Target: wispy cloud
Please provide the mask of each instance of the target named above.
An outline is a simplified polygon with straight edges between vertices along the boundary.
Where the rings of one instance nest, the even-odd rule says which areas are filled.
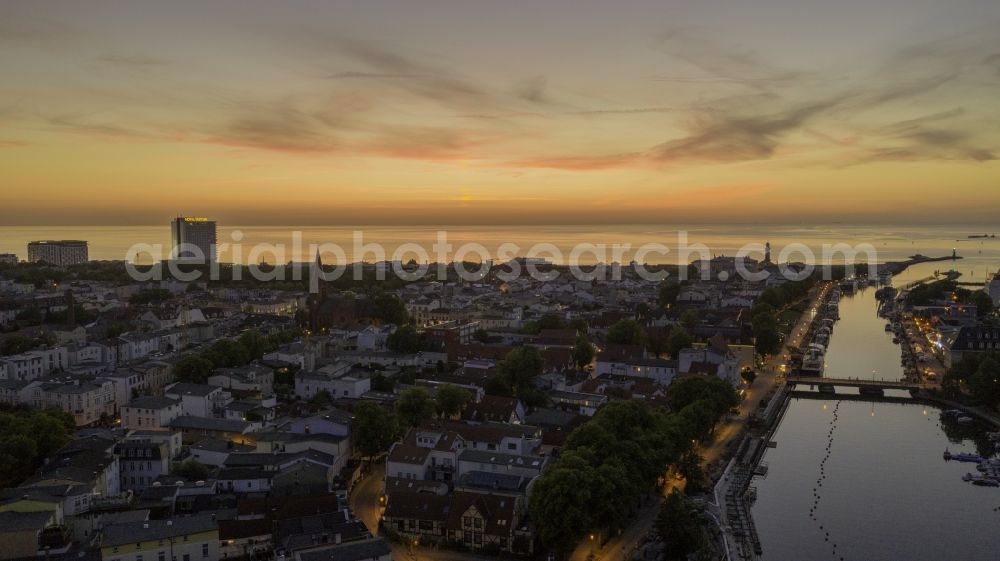
[[[681,110],[674,107],[637,107],[635,108],[609,109],[599,109],[583,110],[572,112],[573,115],[594,116],[611,115],[609,116],[622,115],[639,115],[655,113],[675,113]]]
[[[166,65],[171,61],[161,58],[144,56],[132,55],[109,54],[95,58],[99,62],[132,69],[143,69]]]
[[[48,124],[57,129],[80,134],[84,134],[102,137],[137,139],[150,138],[150,134],[138,128],[120,125],[107,120],[99,120],[95,117],[81,114],[65,114],[48,118]]]
[[[735,161],[765,159],[771,157],[783,136],[799,128],[821,112],[833,106],[836,102],[828,100],[757,116],[730,113],[726,111],[707,111],[694,116],[690,125],[692,131],[689,136],[669,141],[653,148],[651,156],[662,162],[691,161]]]
[[[503,161],[499,165],[504,167],[523,168],[544,168],[568,171],[594,171],[605,170],[633,165],[643,157],[641,153],[626,153],[622,154],[588,156],[584,155],[578,156],[563,156],[541,157]]]

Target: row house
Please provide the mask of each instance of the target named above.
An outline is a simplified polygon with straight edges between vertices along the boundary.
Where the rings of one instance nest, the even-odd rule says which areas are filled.
[[[634,358],[622,360],[602,356],[597,359],[594,376],[610,375],[615,376],[624,376],[632,378],[648,378],[664,385],[669,385],[677,374],[678,370],[678,361],[650,358]]]
[[[117,362],[123,363],[134,360],[147,357],[160,351],[160,334],[156,333],[151,333],[129,332],[119,336],[117,343]]]
[[[234,443],[235,442],[210,438],[206,438],[190,445],[188,451],[194,460],[206,466],[219,467],[224,466],[226,461],[231,454],[245,454],[254,452],[260,449],[253,446]]]
[[[119,368],[102,376],[112,381],[115,386],[115,396],[116,406],[119,411],[135,397],[137,397],[146,390],[145,378],[141,372],[128,368]]]
[[[127,429],[160,430],[168,428],[173,421],[182,415],[182,407],[180,399],[158,396],[141,396],[130,401],[120,409],[122,428]]]
[[[140,492],[153,483],[159,476],[169,474],[170,462],[169,447],[167,443],[163,441],[158,442],[141,440],[125,440],[116,445],[115,452],[119,458],[121,489]]]
[[[31,403],[33,388],[40,384],[37,382],[33,382],[14,380],[0,379],[0,403],[7,405],[14,406],[23,403]]]
[[[106,369],[108,364],[112,363],[112,354],[107,346],[99,343],[92,342],[84,345],[69,345],[67,349],[67,360],[69,367],[79,367],[80,365],[97,364],[104,366]]]
[[[46,381],[33,386],[31,393],[31,404],[37,408],[56,407],[73,416],[76,426],[80,427],[89,425],[98,421],[103,417],[112,417],[115,412],[115,389],[112,380],[98,379],[90,381],[75,380],[60,380]]]
[[[212,417],[219,416],[227,405],[233,401],[232,395],[221,387],[212,385],[178,382],[166,387],[163,396],[180,401],[183,415],[199,417]]]
[[[0,358],[0,374],[4,379],[28,381],[38,379],[51,373],[65,369],[68,365],[68,352],[65,346],[37,349],[16,355]]]
[[[478,321],[454,320],[427,327],[425,331],[425,336],[428,341],[440,343],[447,348],[456,345],[464,345],[470,343],[475,332],[480,329],[480,324]]]
[[[243,421],[182,415],[173,420],[170,424],[170,429],[179,430],[182,434],[182,441],[186,444],[192,444],[206,438],[213,438],[223,440],[230,440],[238,443],[252,445],[256,442],[255,437],[252,433],[254,429],[261,426],[257,423]]]
[[[273,395],[274,372],[271,368],[259,365],[251,365],[239,368],[217,368],[207,381],[209,385],[218,386],[227,390],[256,394],[260,396],[268,396]]]
[[[356,342],[356,349],[364,351],[372,351],[385,350],[388,338],[396,329],[396,325],[369,325],[357,333]]]
[[[164,361],[152,360],[142,362],[129,364],[129,368],[142,374],[145,391],[157,395],[161,394],[164,387],[168,384],[173,381],[173,364]]]
[[[188,517],[178,517],[161,520],[148,520],[108,525],[103,530],[100,542],[102,561],[163,561],[169,557],[173,561],[219,561],[219,532],[215,515],[202,514]]]
[[[406,303],[406,308],[409,315],[418,326],[423,326],[430,323],[429,314],[441,307],[440,299],[423,296],[418,298],[411,300]]]

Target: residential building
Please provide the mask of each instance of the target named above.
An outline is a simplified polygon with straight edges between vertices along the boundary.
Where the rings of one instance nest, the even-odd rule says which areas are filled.
[[[230,441],[211,438],[207,438],[191,444],[188,448],[192,458],[204,465],[218,467],[223,466],[230,455],[235,454],[245,454],[254,452],[259,449],[255,446],[240,444]]]
[[[213,417],[219,415],[226,405],[232,401],[232,395],[221,387],[212,385],[180,382],[165,387],[164,396],[170,398],[180,400],[181,404],[182,414],[197,417]]]
[[[254,428],[261,425],[243,421],[190,416],[183,415],[173,420],[170,424],[170,428],[181,431],[182,435],[182,441],[187,445],[208,438],[214,438],[224,440],[231,440],[238,443],[247,444],[255,444],[256,440],[251,433]]]
[[[6,511],[0,512],[0,560],[31,559],[37,557],[40,550],[40,538],[44,530],[56,523],[54,512],[46,510],[31,512],[20,512]]]
[[[296,396],[302,399],[310,399],[321,392],[327,392],[332,398],[358,398],[371,390],[371,379],[366,371],[352,369],[349,363],[341,361],[334,364],[325,366],[313,371],[301,371],[296,373],[294,379]]]
[[[117,359],[119,364],[147,357],[160,351],[161,337],[161,333],[157,332],[128,332],[119,336],[117,343]]]
[[[462,419],[468,422],[478,423],[491,422],[510,424],[521,424],[525,421],[526,411],[522,402],[515,398],[486,395],[477,402],[469,403],[463,412]]]
[[[182,414],[181,400],[175,398],[151,396],[141,396],[130,401],[120,408],[122,425],[123,429],[131,429],[158,430],[165,429]]]
[[[965,358],[992,352],[1000,352],[1000,327],[984,325],[962,326],[945,354],[946,366],[950,367],[961,362]]]
[[[495,473],[521,476],[531,479],[541,474],[547,464],[547,458],[540,456],[529,456],[465,449],[458,454],[458,467],[457,472],[459,476],[475,472],[486,473]]]
[[[118,456],[121,481],[120,485],[121,489],[139,492],[151,485],[159,476],[169,474],[170,461],[169,448],[166,442],[156,442],[137,440],[126,440],[116,445],[115,452]]]
[[[692,373],[699,374],[713,374],[737,387],[741,382],[739,357],[728,348],[721,348],[710,345],[706,347],[684,349],[679,352],[677,373],[686,374]]]
[[[1000,272],[997,272],[990,277],[987,281],[984,290],[991,299],[995,308],[1000,308]]]
[[[444,542],[448,536],[448,522],[452,499],[451,495],[441,495],[408,489],[387,491],[388,497],[382,522],[388,527],[405,536],[435,542]]]
[[[219,533],[217,523],[213,515],[202,514],[188,517],[176,517],[163,520],[149,520],[108,525],[103,529],[101,543],[101,561],[187,561],[217,561],[219,557]]]
[[[426,329],[425,334],[428,341],[441,343],[446,346],[461,345],[467,344],[471,342],[473,334],[481,327],[479,321],[469,321],[455,320],[431,326]]]
[[[294,561],[393,561],[392,552],[387,542],[382,538],[373,538],[365,540],[305,550],[295,554]]]
[[[115,414],[115,390],[114,383],[107,379],[98,379],[91,381],[84,381],[78,378],[64,381],[45,382],[34,388],[32,400],[36,406],[47,407],[56,407],[73,416],[76,426],[80,427],[89,425],[98,421],[103,417],[110,419]]]
[[[260,396],[269,396],[273,394],[274,369],[259,365],[251,365],[240,368],[220,368],[215,370],[212,376],[208,377],[207,384],[235,391],[256,394]]]
[[[66,347],[61,346],[50,348],[39,348],[19,354],[0,358],[0,363],[4,364],[4,368],[0,369],[4,379],[28,381],[37,379],[57,371],[65,369],[68,365],[68,355]]]
[[[397,328],[393,325],[383,325],[379,326],[373,325],[369,325],[358,333],[356,341],[356,346],[358,350],[373,351],[384,350],[389,336]]]
[[[620,360],[600,356],[597,361],[594,373],[595,376],[609,375],[624,376],[635,378],[648,378],[664,385],[669,385],[677,374],[678,368],[678,362],[673,360],[642,358],[635,358]]]
[[[43,262],[59,266],[77,265],[88,262],[88,245],[86,241],[78,240],[46,240],[42,241],[32,241],[27,244],[28,262]]]
[[[520,550],[526,553],[530,546],[526,544],[515,544],[516,531],[520,522],[522,508],[519,504],[519,499],[501,495],[457,492],[453,495],[449,513],[448,529],[450,540],[461,544],[473,550],[481,550],[487,546],[496,546],[502,551]]]

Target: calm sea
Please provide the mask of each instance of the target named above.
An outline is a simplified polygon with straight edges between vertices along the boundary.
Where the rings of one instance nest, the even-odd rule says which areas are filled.
[[[968,235],[985,233],[982,226],[923,226],[919,227],[832,225],[706,225],[679,226],[641,225],[564,226],[414,227],[333,227],[219,226],[218,242],[234,244],[239,237],[240,251],[220,250],[220,260],[227,262],[262,262],[311,261],[315,256],[309,245],[331,243],[342,247],[347,260],[378,261],[374,253],[356,251],[355,232],[361,232],[361,243],[382,245],[388,259],[404,244],[418,243],[434,261],[439,231],[446,232],[451,257],[462,244],[480,244],[493,259],[502,244],[516,244],[518,255],[525,255],[535,243],[552,244],[562,255],[553,257],[549,250],[536,255],[557,262],[566,262],[576,244],[607,245],[604,255],[585,250],[577,258],[582,263],[621,261],[625,264],[635,257],[635,250],[644,244],[657,243],[670,248],[668,253],[652,252],[640,260],[649,263],[687,263],[698,257],[698,253],[683,254],[680,233],[686,233],[688,245],[702,244],[712,255],[733,255],[745,244],[770,242],[774,259],[788,250],[787,261],[801,260],[801,254],[793,250],[801,245],[820,255],[824,245],[845,243],[849,245],[869,244],[876,250],[879,261],[903,259],[915,253],[938,256],[951,254],[954,248],[964,259],[963,268],[980,278],[1000,266],[1000,239],[968,239]],[[158,226],[72,227],[0,227],[0,253],[15,253],[25,259],[27,241],[39,239],[81,239],[89,241],[91,260],[122,260],[134,244],[159,244],[169,253],[170,231],[168,225]],[[631,245],[620,259],[616,259],[611,250],[613,244]],[[251,249],[260,244],[273,244],[282,248],[278,254],[263,247],[251,255]],[[474,252],[461,256],[470,261],[480,261],[479,253]],[[295,231],[301,232],[301,246],[293,247]],[[421,260],[419,255],[408,251],[402,258]],[[136,260],[147,263],[151,257],[145,256]],[[938,268],[950,268],[948,264],[937,264]],[[762,257],[758,250],[750,255]],[[1000,232],[997,227],[987,233]]]

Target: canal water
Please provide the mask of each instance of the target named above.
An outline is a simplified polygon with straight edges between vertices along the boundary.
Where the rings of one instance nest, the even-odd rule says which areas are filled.
[[[775,434],[776,448],[768,450],[763,460],[768,466],[767,478],[754,481],[757,492],[752,511],[764,551],[763,561],[833,560],[858,561],[1000,561],[1000,488],[977,487],[961,480],[963,474],[976,471],[974,464],[943,461],[942,455],[946,447],[953,452],[989,453],[986,425],[958,425],[941,417],[939,409],[917,403],[908,404],[793,398]],[[873,287],[841,299],[840,321],[836,324],[827,355],[826,376],[841,378],[872,378],[896,380],[903,378],[899,348],[884,330],[885,321],[877,316]],[[950,269],[950,263],[920,265],[896,279],[897,285]],[[984,263],[968,263],[963,280],[983,281],[988,270]]]
[[[876,287],[863,287],[851,295],[844,294],[840,301],[840,320],[835,324],[826,357],[825,377],[843,379],[872,379],[898,381],[904,379],[904,371],[901,361],[901,349],[892,343],[893,333],[885,331],[886,320],[877,315]]]
[[[974,464],[943,461],[943,450],[974,452],[987,447],[982,428],[943,427],[938,409],[915,404],[892,404],[798,398],[791,402],[776,435],[777,446],[764,456],[769,469],[766,479],[756,481],[757,495],[752,511],[764,551],[763,561],[831,560],[868,561],[996,561],[1000,556],[1000,488],[977,487],[961,480],[963,473],[976,472]]]

